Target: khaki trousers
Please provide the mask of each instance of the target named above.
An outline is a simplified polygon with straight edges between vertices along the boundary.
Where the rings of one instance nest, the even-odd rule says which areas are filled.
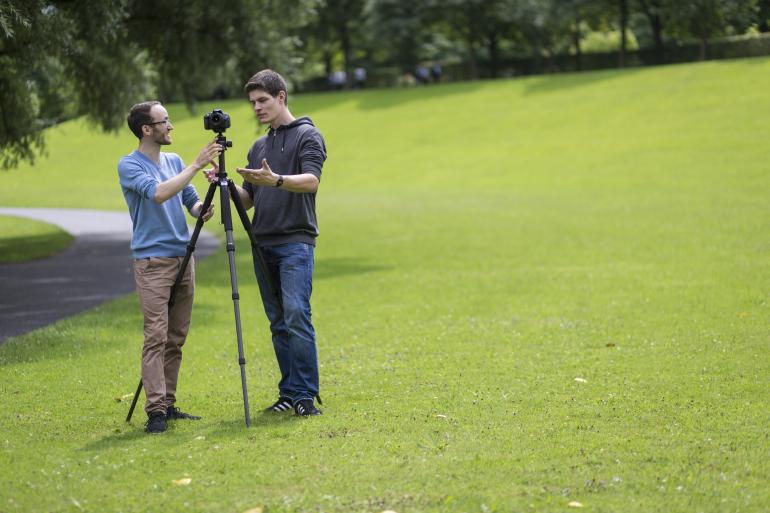
[[[171,289],[181,266],[182,257],[153,257],[134,260],[134,274],[139,298],[144,317],[144,344],[142,354],[142,381],[147,399],[144,410],[148,413],[156,411],[166,412],[169,407],[174,405],[178,376],[182,358],[182,349],[189,329],[194,293],[194,261],[191,257],[182,280],[175,293],[174,307],[169,312],[168,305]]]

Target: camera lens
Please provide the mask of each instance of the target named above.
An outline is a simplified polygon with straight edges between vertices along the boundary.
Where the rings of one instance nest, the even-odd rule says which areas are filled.
[[[221,134],[223,132],[230,127],[230,117],[220,109],[215,109],[215,110],[204,115],[204,129],[211,130]]]

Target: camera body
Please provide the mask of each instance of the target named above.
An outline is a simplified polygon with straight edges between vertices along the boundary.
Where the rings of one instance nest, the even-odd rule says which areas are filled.
[[[221,109],[215,109],[211,113],[204,114],[204,128],[207,130],[211,130],[217,133],[222,133],[231,126],[230,116]]]

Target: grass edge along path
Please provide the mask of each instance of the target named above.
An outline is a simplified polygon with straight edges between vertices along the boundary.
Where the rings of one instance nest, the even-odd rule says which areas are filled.
[[[55,225],[22,217],[1,215],[0,220],[0,264],[19,263],[49,257],[66,249],[74,239],[73,236]]]

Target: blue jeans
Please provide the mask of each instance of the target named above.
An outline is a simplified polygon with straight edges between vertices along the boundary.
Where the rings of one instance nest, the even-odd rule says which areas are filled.
[[[266,315],[269,319],[274,349],[281,373],[281,379],[279,383],[279,395],[291,398],[294,402],[305,399],[312,399],[319,394],[319,377],[315,333],[311,321],[310,297],[312,292],[312,277],[314,265],[314,246],[303,243],[289,243],[279,245],[261,247],[261,252],[276,291],[282,296],[283,312],[275,296],[272,295],[263,275],[256,253],[253,255],[255,271]]]

